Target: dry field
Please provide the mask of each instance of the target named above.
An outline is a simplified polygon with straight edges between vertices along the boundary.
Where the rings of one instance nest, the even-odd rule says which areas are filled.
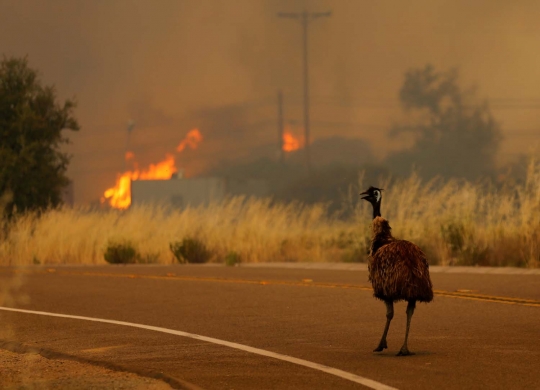
[[[328,205],[276,204],[269,200],[234,198],[222,203],[179,211],[160,207],[133,207],[126,211],[94,211],[86,209],[64,209],[48,211],[39,217],[33,214],[21,216],[7,225],[0,240],[0,265],[52,264],[103,264],[106,248],[112,244],[124,243],[136,250],[138,262],[170,264],[176,262],[169,245],[189,237],[205,245],[210,262],[222,262],[232,253],[243,262],[275,262],[279,261],[320,262],[365,261],[368,246],[371,211],[369,205],[358,199],[356,188],[344,202],[352,216],[346,219],[328,215]],[[540,267],[540,165],[531,161],[525,185],[502,188],[453,180],[424,183],[416,176],[386,186],[384,181],[378,184],[384,188],[382,214],[390,221],[395,236],[411,240],[421,246],[428,255],[431,264]],[[358,187],[362,189],[370,184],[360,182]]]

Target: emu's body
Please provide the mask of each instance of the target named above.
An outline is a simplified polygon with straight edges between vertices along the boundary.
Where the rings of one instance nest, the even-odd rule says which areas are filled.
[[[408,302],[407,309],[407,323],[405,341],[398,355],[410,355],[407,344],[411,319],[417,302],[430,302],[433,298],[432,284],[429,273],[429,266],[425,255],[419,247],[408,241],[395,239],[391,233],[391,228],[387,220],[381,217],[380,210],[382,196],[380,189],[371,187],[362,194],[363,198],[371,203],[373,208],[372,238],[368,265],[369,273],[369,280],[372,284],[375,297],[384,301],[387,308],[387,322],[380,343],[374,351],[378,352],[388,348],[386,339],[390,324],[394,314],[393,302],[404,300]]]
[[[395,239],[391,234],[391,229],[386,219],[377,216],[373,221],[372,240],[368,266],[369,272],[369,279],[372,284],[375,297],[384,301],[396,302],[402,300],[411,301],[430,302],[433,298],[432,285],[429,274],[429,266],[425,255],[418,246],[408,241]]]

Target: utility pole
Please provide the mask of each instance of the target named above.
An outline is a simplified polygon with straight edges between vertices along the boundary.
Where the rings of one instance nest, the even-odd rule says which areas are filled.
[[[282,90],[279,90],[277,98],[278,108],[278,143],[279,151],[278,149],[280,163],[283,163],[284,161],[283,138],[284,134],[283,106],[283,95]]]
[[[278,13],[278,17],[297,19],[301,21],[303,33],[303,56],[304,106],[304,128],[305,148],[306,162],[309,174],[311,172],[310,138],[310,117],[309,94],[309,79],[308,56],[308,26],[310,22],[318,18],[331,16],[331,12],[319,13],[309,12],[305,10],[301,13],[286,13],[282,12]]]

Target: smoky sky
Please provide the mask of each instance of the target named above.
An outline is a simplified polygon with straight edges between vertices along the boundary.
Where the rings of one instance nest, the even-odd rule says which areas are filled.
[[[205,138],[199,150],[187,152],[178,159],[195,175],[210,167],[245,156],[262,146],[276,141],[276,95],[279,88],[284,92],[286,122],[301,123],[302,81],[302,38],[300,22],[276,17],[278,12],[332,11],[332,17],[314,20],[309,27],[309,53],[313,132],[314,139],[337,136],[363,138],[370,142],[377,158],[404,146],[387,137],[388,128],[403,116],[398,100],[398,92],[407,69],[431,63],[438,69],[459,68],[461,84],[477,86],[479,98],[489,100],[505,136],[501,157],[527,151],[536,142],[535,134],[540,126],[540,71],[540,27],[537,22],[540,11],[539,1],[477,0],[473,1],[417,0],[410,1],[332,0],[309,1],[291,0],[52,0],[48,1],[0,0],[0,53],[6,56],[27,56],[31,66],[39,70],[44,84],[55,84],[60,98],[76,97],[78,104],[76,115],[82,127],[81,132],[71,135],[73,143],[69,148],[74,157],[68,173],[75,183],[76,201],[81,204],[97,199],[122,170],[128,120],[134,120],[136,125],[131,138],[131,146],[142,165],[157,161],[172,150],[191,128],[198,127]]]

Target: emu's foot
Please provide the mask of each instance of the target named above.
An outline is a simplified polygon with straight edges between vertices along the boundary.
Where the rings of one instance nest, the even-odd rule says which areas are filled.
[[[383,351],[383,350],[388,348],[386,341],[381,341],[378,347],[372,351],[375,352],[379,352]]]
[[[407,356],[414,355],[414,353],[410,352],[407,347],[402,347],[400,351],[398,352],[396,356]]]

